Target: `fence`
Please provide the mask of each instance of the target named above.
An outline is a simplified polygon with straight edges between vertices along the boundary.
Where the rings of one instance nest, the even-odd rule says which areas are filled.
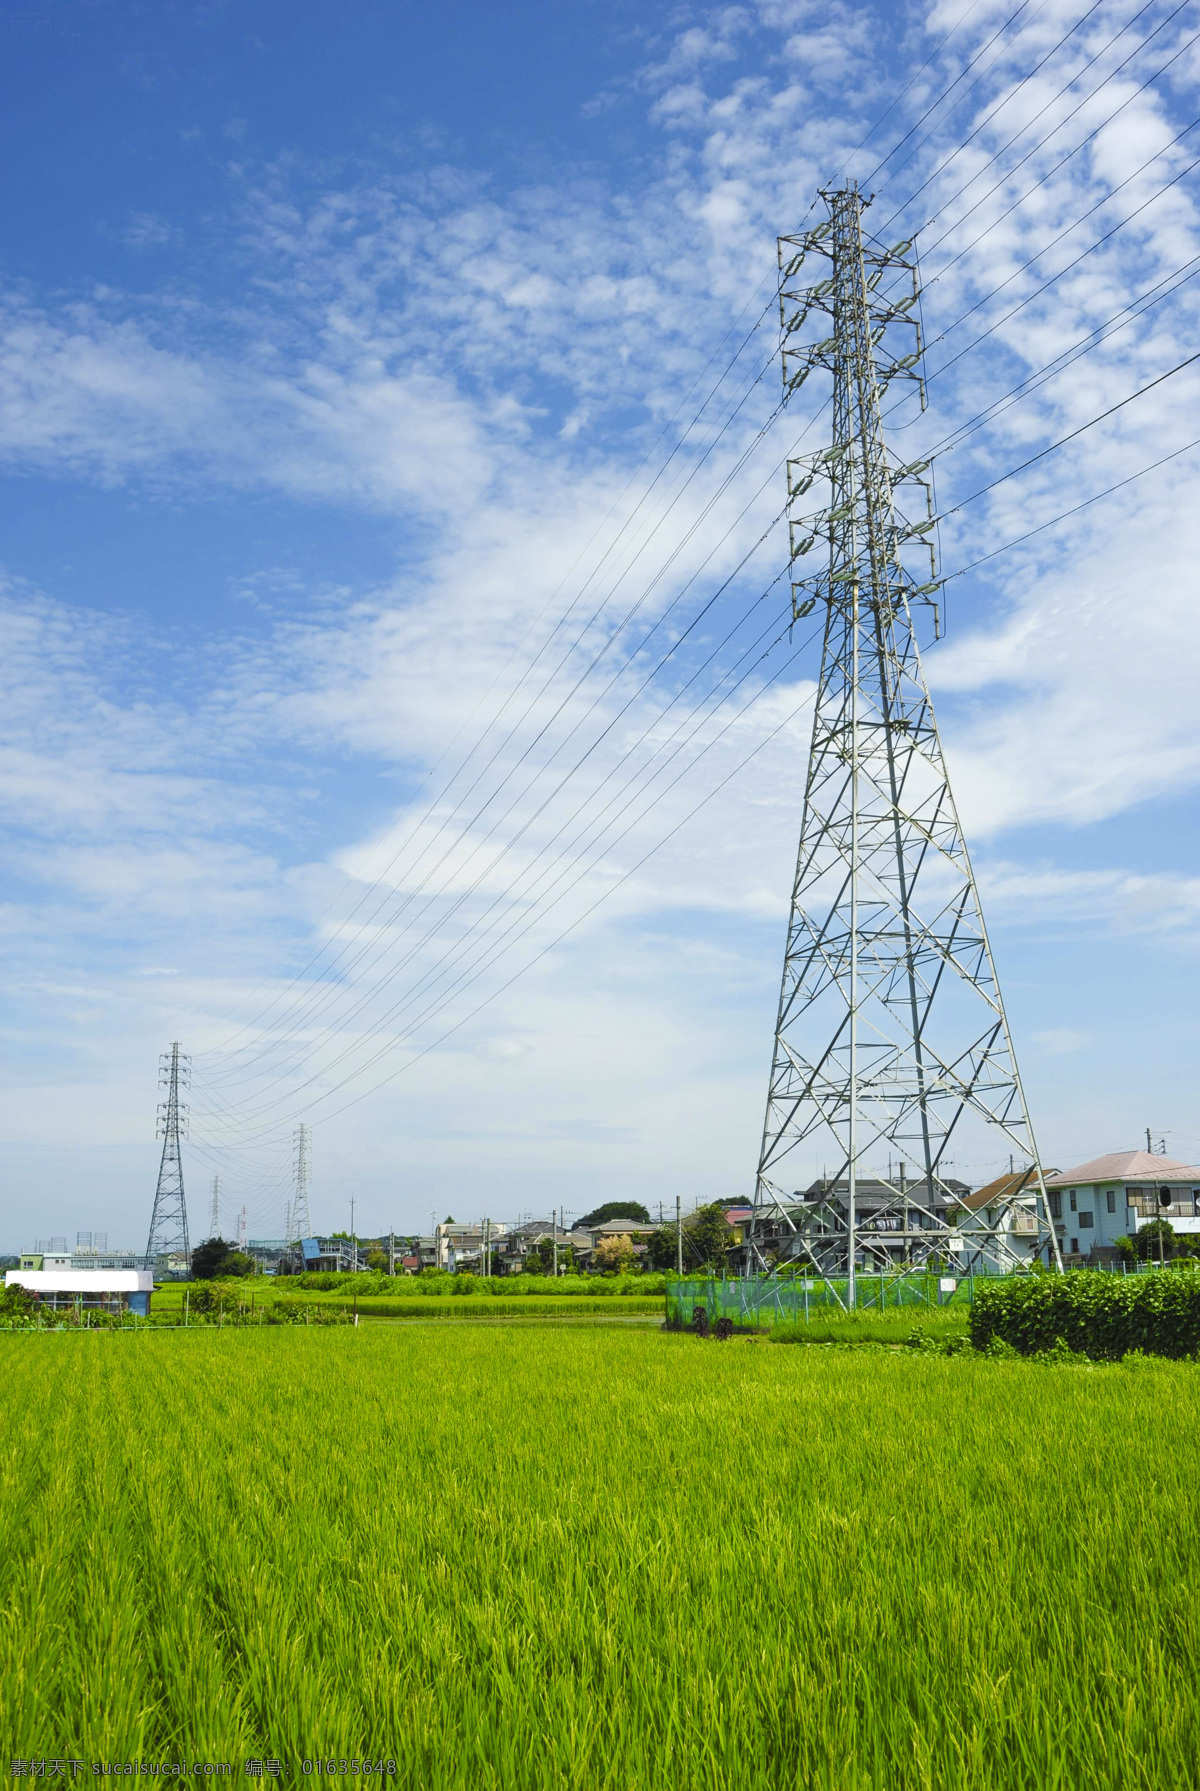
[[[727,1317],[738,1327],[763,1327],[804,1322],[851,1310],[847,1279],[766,1276],[723,1279],[686,1279],[669,1281],[666,1294],[667,1324],[674,1328],[690,1326],[697,1308],[705,1306],[711,1323]],[[900,1307],[929,1308],[969,1304],[973,1296],[975,1276],[859,1274],[856,1278],[854,1308],[858,1311],[889,1311]]]
[[[768,1276],[720,1279],[714,1278],[668,1279],[666,1292],[667,1326],[674,1328],[690,1326],[697,1306],[705,1305],[712,1323],[725,1316],[739,1327],[761,1327],[808,1322],[851,1310],[848,1283],[844,1277],[828,1280],[816,1277]],[[927,1308],[970,1305],[979,1274],[857,1274],[853,1309],[878,1313],[904,1307]],[[1100,1263],[1081,1265],[1072,1273],[1144,1274],[1160,1271],[1157,1261],[1133,1263]]]

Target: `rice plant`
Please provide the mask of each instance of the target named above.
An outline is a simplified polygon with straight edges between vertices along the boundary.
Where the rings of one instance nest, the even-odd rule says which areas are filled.
[[[1200,1462],[1197,1368],[1167,1361],[1081,1368],[908,1352],[789,1349],[751,1338],[719,1343],[655,1331],[434,1326],[5,1336],[0,1471],[0,1733],[5,1759],[231,1763],[273,1758],[297,1781],[310,1761],[395,1761],[394,1783],[415,1787],[563,1787],[961,1791],[1185,1787],[1195,1779],[1200,1625],[1194,1525]]]

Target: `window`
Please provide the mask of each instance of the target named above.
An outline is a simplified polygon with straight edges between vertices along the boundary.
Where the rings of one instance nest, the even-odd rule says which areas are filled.
[[[1200,1189],[1196,1189],[1192,1191],[1193,1195],[1193,1209],[1195,1214],[1200,1216]]]
[[[1079,1254],[1079,1242],[1078,1238],[1072,1238],[1070,1244],[1070,1253],[1074,1255]]]
[[[1115,1213],[1116,1209],[1116,1190],[1108,1190],[1106,1196],[1107,1211],[1111,1214]]]
[[[1094,1215],[1091,1211],[1079,1212],[1078,1219],[1080,1230],[1094,1228]]]
[[[1062,1219],[1062,1196],[1060,1191],[1052,1189],[1049,1193],[1050,1212],[1053,1219]]]
[[[1075,1190],[1069,1190],[1069,1203],[1071,1212],[1076,1212],[1077,1208],[1077,1194]]]

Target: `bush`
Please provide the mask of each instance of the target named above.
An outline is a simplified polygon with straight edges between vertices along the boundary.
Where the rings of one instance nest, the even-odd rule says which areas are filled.
[[[29,1317],[34,1313],[36,1303],[32,1294],[19,1283],[5,1284],[0,1291],[0,1317],[21,1319]]]
[[[970,1317],[970,1340],[978,1351],[1000,1339],[1026,1357],[1065,1349],[1095,1360],[1114,1361],[1135,1350],[1179,1359],[1200,1352],[1200,1276],[1162,1272],[1127,1278],[1078,1270],[1062,1276],[1012,1277],[976,1281]]]

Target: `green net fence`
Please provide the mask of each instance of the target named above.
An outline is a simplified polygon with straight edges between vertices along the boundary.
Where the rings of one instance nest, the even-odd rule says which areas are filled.
[[[669,1279],[666,1294],[667,1323],[671,1326],[691,1326],[697,1307],[705,1306],[711,1323],[726,1317],[740,1328],[803,1323],[815,1317],[826,1318],[851,1309],[848,1281],[841,1279],[766,1276],[722,1279]],[[973,1296],[975,1276],[859,1274],[856,1278],[854,1310],[881,1312],[903,1307],[930,1308],[969,1304]]]

